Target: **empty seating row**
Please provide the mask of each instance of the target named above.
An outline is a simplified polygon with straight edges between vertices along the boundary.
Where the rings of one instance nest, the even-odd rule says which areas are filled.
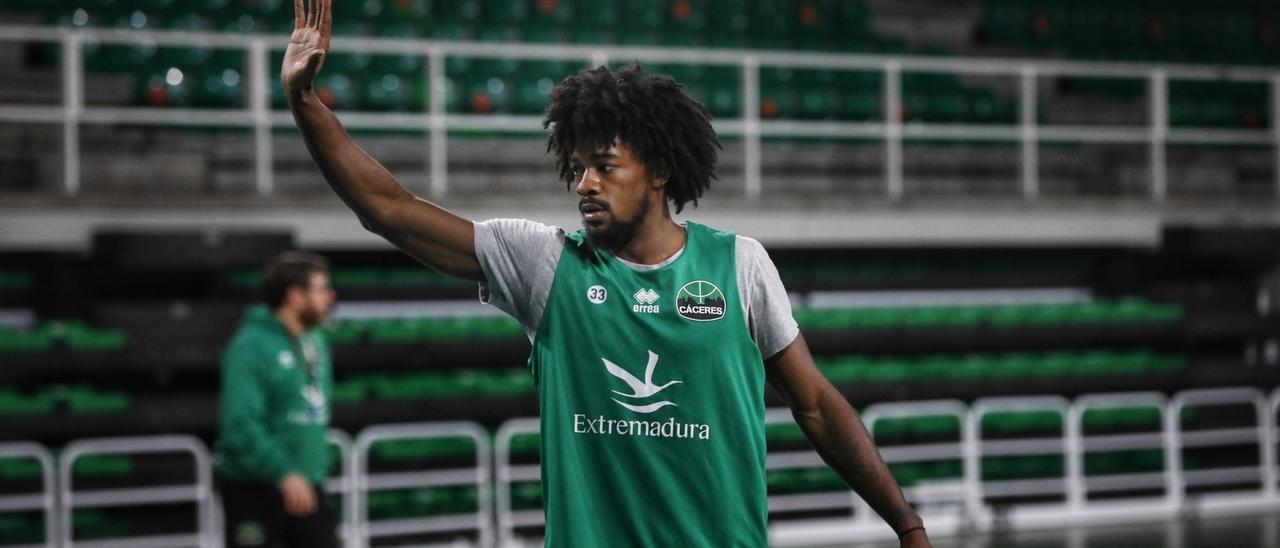
[[[21,392],[11,387],[0,387],[0,416],[52,415],[61,403],[69,413],[77,415],[82,414],[120,413],[129,409],[133,397],[127,392],[100,389],[89,385],[71,385],[46,387],[26,392]]]
[[[794,314],[801,327],[810,329],[968,327],[983,325],[998,327],[1027,326],[1050,326],[1125,323],[1169,323],[1179,321],[1183,315],[1181,307],[1175,304],[1157,303],[1138,297],[1113,300],[1106,299],[1082,302],[1030,304],[852,308],[797,308]]]
[[[1273,64],[1280,61],[1277,33],[1280,28],[1280,12],[1273,3],[1253,2],[1232,2],[1227,5],[1179,2],[1130,2],[1120,6],[1113,3],[1094,1],[1067,4],[1040,0],[987,0],[984,4],[982,24],[986,37],[996,43],[1036,49],[1053,48],[1061,49],[1073,57],[1091,59],[1118,59],[1247,64]]]
[[[31,329],[20,329],[0,326],[0,352],[43,352],[48,351],[61,344],[71,351],[102,351],[123,349],[127,342],[127,337],[123,330],[96,328],[81,320],[56,320],[42,323]]]
[[[341,36],[415,37],[459,40],[649,44],[716,47],[866,51],[887,47],[872,31],[866,3],[861,0],[836,2],[829,0],[794,2],[775,0],[747,2],[740,0],[665,0],[657,2],[546,0],[433,1],[427,0],[372,0],[363,2],[341,2],[334,5],[334,32]],[[279,0],[204,0],[197,2],[150,0],[142,2],[102,1],[88,5],[67,0],[44,2],[29,0],[3,0],[0,10],[42,14],[48,21],[63,25],[253,33],[289,33],[293,24],[292,3]]]

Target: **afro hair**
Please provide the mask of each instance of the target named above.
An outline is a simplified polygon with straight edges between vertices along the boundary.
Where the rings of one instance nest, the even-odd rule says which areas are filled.
[[[626,144],[651,174],[666,178],[665,195],[679,213],[690,201],[696,206],[699,198],[710,186],[721,146],[706,109],[686,92],[685,88],[669,76],[646,73],[637,62],[613,72],[606,66],[588,69],[567,78],[551,91],[543,125],[551,130],[546,151],[555,154],[558,176],[568,184],[574,183],[572,156],[575,150],[586,147],[595,150],[608,147],[616,141]]]

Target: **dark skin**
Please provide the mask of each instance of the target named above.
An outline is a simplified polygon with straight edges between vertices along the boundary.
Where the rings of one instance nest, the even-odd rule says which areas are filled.
[[[280,74],[296,122],[310,152],[329,185],[358,216],[363,226],[435,270],[467,280],[484,281],[474,247],[474,224],[410,193],[380,164],[354,143],[336,118],[317,98],[312,84],[329,50],[332,0],[313,0],[308,11],[302,0],[295,0],[296,24]],[[919,517],[907,503],[855,411],[818,370],[802,335],[787,347],[764,361],[768,383],[778,392],[821,457],[898,533],[922,525]],[[615,142],[607,146],[574,151],[574,177],[585,228],[595,238],[615,244],[606,248],[620,259],[642,264],[657,264],[675,254],[685,245],[686,229],[672,220],[665,192],[665,174],[650,173],[625,143]],[[914,548],[931,546],[926,533],[918,529],[903,535],[900,545]],[[630,225],[625,238],[609,238],[623,233],[620,227]]]

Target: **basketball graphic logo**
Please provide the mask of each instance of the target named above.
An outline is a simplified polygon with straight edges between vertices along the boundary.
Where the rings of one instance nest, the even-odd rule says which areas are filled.
[[[711,321],[723,318],[726,310],[726,299],[722,291],[713,283],[701,280],[686,283],[677,293],[676,300],[677,311],[680,316],[693,321]]]

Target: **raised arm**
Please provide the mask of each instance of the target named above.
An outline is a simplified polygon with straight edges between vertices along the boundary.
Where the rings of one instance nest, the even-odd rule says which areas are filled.
[[[332,25],[332,0],[309,0],[310,7],[304,7],[304,0],[295,0],[295,27],[281,68],[281,78],[292,113],[309,151],[329,185],[356,214],[365,228],[383,237],[421,262],[441,272],[462,278],[480,281],[484,278],[474,250],[474,228],[471,222],[417,197],[400,185],[391,173],[359,147],[350,137],[335,116],[317,97],[313,83],[328,52]]]
[[[845,399],[816,368],[806,342],[801,334],[793,343],[765,362],[767,379],[791,410],[796,421],[824,461],[836,471],[900,536],[902,547],[930,547],[928,535],[921,527],[922,521],[904,498],[894,478],[881,458],[871,437],[853,409]]]

